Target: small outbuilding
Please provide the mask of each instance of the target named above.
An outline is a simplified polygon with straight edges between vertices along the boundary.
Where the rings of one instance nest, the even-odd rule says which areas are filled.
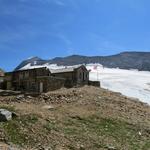
[[[68,67],[61,69],[56,69],[54,70],[50,69],[51,75],[51,76],[56,77],[60,77],[66,79],[65,86],[67,87],[80,86],[88,84],[89,78],[89,72],[85,66],[83,65],[78,66],[80,65],[76,66]]]

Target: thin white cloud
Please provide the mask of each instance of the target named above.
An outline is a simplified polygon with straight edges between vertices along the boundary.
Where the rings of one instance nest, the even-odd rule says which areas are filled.
[[[53,0],[54,3],[61,6],[65,6],[65,3],[63,1],[59,0]]]
[[[73,44],[71,40],[65,35],[61,33],[57,34],[56,37],[60,39],[62,41],[63,41],[66,47],[66,51],[67,55],[70,55],[75,53],[75,49],[73,48]]]
[[[70,39],[66,36],[63,34],[58,33],[60,34],[56,35],[59,39],[60,39],[68,46],[70,46],[72,43]]]
[[[20,2],[24,2],[22,3],[28,2],[32,2],[32,1],[36,2],[47,3],[51,3],[61,6],[65,6],[65,2],[61,0],[17,0]]]
[[[70,6],[75,9],[77,10],[79,7],[79,3],[78,5],[79,0],[77,3],[77,0],[68,0]]]

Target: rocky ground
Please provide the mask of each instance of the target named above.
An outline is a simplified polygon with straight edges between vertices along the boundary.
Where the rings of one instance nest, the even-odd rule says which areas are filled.
[[[150,107],[146,104],[142,103],[135,99],[128,98],[118,93],[111,92],[100,88],[86,86],[81,88],[63,89],[43,94],[36,97],[20,95],[10,96],[0,96],[0,107],[9,110],[18,116],[7,122],[0,122],[0,141],[4,144],[10,145],[16,149],[35,150],[80,150],[150,150]]]

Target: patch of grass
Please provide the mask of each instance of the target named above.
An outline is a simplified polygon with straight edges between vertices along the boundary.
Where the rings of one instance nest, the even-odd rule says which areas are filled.
[[[26,143],[26,136],[25,134],[21,132],[21,124],[17,121],[12,120],[8,122],[4,124],[3,123],[3,127],[5,131],[7,136],[8,136],[8,140],[12,142],[14,144],[23,145],[23,143]]]
[[[38,117],[36,115],[30,114],[28,115],[26,115],[18,117],[10,121],[3,123],[1,123],[1,126],[5,131],[8,141],[12,142],[14,144],[20,145],[22,146],[33,142],[32,137],[30,137],[29,131],[31,127],[31,125],[36,123],[38,121]]]
[[[142,149],[143,150],[149,150],[150,148],[150,140],[146,142]]]
[[[5,109],[12,112],[15,112],[15,107],[14,106],[6,105],[0,105],[0,109]]]
[[[95,143],[93,142],[93,146],[96,148],[101,148],[108,144],[106,143],[105,143],[105,139],[111,139],[111,141],[116,141],[114,142],[118,147],[116,148],[121,148],[121,145],[127,145],[128,147],[128,149],[134,150],[138,150],[142,148],[142,146],[139,141],[142,140],[138,133],[141,130],[140,127],[136,126],[137,125],[128,124],[127,122],[118,120],[110,119],[106,118],[102,118],[96,115],[91,115],[93,116],[85,117],[81,117],[77,116],[72,118],[70,118],[63,123],[66,125],[68,125],[63,128],[64,132],[67,136],[75,137],[76,139],[85,141],[87,140],[92,141],[92,140],[97,139]],[[145,148],[149,147],[149,143],[145,143],[144,149],[142,150],[148,150]],[[98,141],[100,136],[101,137],[104,139],[103,141]],[[143,142],[146,142],[144,139],[143,140]],[[101,143],[101,144],[98,143],[102,142]]]
[[[38,120],[38,119],[37,115],[33,114],[29,114],[31,115],[24,115],[22,119],[21,118],[22,123],[26,125],[31,124],[35,124]]]
[[[65,134],[70,135],[80,134],[79,133],[79,129],[78,129],[74,127],[64,127],[64,129],[63,129]]]
[[[51,121],[47,121],[47,123],[43,126],[46,130],[50,131],[53,130],[58,131],[59,129],[57,128],[59,128],[55,122]]]

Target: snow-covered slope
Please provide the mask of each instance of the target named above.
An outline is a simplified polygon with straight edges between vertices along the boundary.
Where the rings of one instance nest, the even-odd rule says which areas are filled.
[[[112,91],[119,92],[129,97],[137,98],[143,102],[150,104],[150,72],[134,70],[127,70],[112,68],[103,68],[103,66],[99,64],[88,64],[87,67],[87,69],[91,70],[90,73],[90,80],[96,81],[100,81],[103,88],[108,89]],[[42,67],[46,67],[50,69],[58,69],[66,67],[66,66],[58,66],[54,64],[49,65],[51,64],[45,63],[47,64],[33,66],[30,64],[28,64],[22,68],[20,69],[29,69]],[[67,66],[69,67],[71,67],[72,66]]]
[[[96,80],[101,81],[101,86],[106,89],[112,90],[113,91],[122,93],[122,94],[130,97],[137,98],[143,102],[150,104],[150,72],[147,72],[135,70],[130,70],[116,69],[104,68],[100,65],[94,65],[90,64],[92,65],[87,65],[87,68],[91,70],[90,75],[90,80]],[[96,66],[98,67],[93,67]]]

